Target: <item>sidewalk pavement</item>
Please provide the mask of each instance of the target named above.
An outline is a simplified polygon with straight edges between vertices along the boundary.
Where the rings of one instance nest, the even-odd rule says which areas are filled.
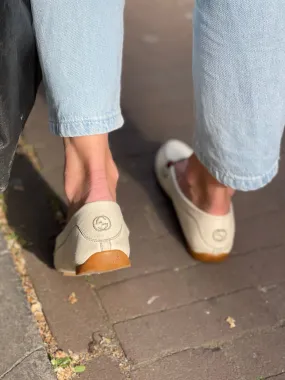
[[[0,235],[0,298],[1,302],[0,313],[0,334],[1,338],[0,353],[0,379],[11,380],[52,380],[56,378],[52,369],[46,353],[46,350],[41,339],[33,317],[29,308],[18,274],[16,273],[12,259],[2,235]]]
[[[94,380],[185,380],[229,380],[285,379],[284,329],[285,313],[285,284],[284,280],[285,248],[285,169],[282,155],[280,173],[270,186],[255,193],[238,194],[235,199],[237,226],[237,236],[233,254],[228,261],[219,265],[204,265],[189,258],[171,205],[157,186],[152,169],[155,152],[162,142],[172,136],[189,142],[193,126],[191,66],[191,36],[192,0],[154,1],[132,0],[126,4],[126,37],[122,97],[126,126],[111,136],[112,149],[121,174],[118,198],[131,231],[132,269],[88,278],[64,278],[52,269],[52,237],[59,230],[54,218],[54,207],[64,207],[63,172],[63,149],[61,140],[48,132],[44,94],[40,91],[35,109],[25,131],[25,140],[34,146],[41,165],[41,171],[37,172],[24,155],[17,155],[12,175],[12,183],[7,197],[8,209],[7,217],[16,232],[28,242],[25,254],[29,273],[53,334],[61,348],[78,352],[86,351],[104,343],[100,356],[87,363],[87,370],[79,378]],[[78,301],[71,305],[67,298],[74,292]],[[24,191],[18,191],[12,184],[22,181]]]

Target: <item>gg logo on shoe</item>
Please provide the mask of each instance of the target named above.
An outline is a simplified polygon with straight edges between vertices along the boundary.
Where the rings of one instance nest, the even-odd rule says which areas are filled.
[[[105,216],[99,216],[95,218],[93,222],[94,229],[100,232],[109,230],[111,226],[111,222],[109,218]]]
[[[225,240],[227,236],[227,234],[226,230],[222,229],[218,229],[213,232],[213,239],[218,242],[221,242]]]

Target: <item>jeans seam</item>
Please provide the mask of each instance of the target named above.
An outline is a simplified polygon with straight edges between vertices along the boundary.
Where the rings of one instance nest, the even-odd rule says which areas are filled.
[[[122,127],[124,122],[121,112],[113,116],[104,119],[100,119],[86,120],[82,119],[82,120],[70,122],[55,122],[49,121],[50,130],[54,134],[58,136],[65,137],[69,137],[84,136],[93,135],[112,132]]]
[[[206,157],[202,153],[194,152],[199,160],[216,179],[223,184],[235,188],[239,190],[253,190],[264,186],[269,183],[278,171],[279,157],[275,162],[271,169],[262,174],[258,176],[240,176],[234,175],[230,172],[226,172],[218,168],[218,165],[214,165],[210,163]]]
[[[103,122],[108,122],[108,121],[113,119],[116,118],[122,114],[119,112],[116,113],[99,117],[90,118],[86,119],[82,118],[83,119],[74,119],[66,120],[68,119],[63,119],[56,121],[52,119],[49,120],[50,124],[55,125],[59,125],[76,123],[93,124],[93,123],[98,121]]]

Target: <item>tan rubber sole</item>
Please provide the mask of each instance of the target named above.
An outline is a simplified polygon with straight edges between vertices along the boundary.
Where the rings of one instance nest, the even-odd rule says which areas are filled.
[[[217,263],[225,261],[229,256],[230,255],[226,253],[222,253],[217,255],[206,253],[196,253],[189,249],[189,251],[192,257],[196,260],[206,263]]]
[[[89,259],[84,263],[76,267],[76,275],[84,275],[108,272],[126,268],[130,267],[131,265],[129,257],[123,252],[119,250],[111,250],[95,253],[89,257]]]

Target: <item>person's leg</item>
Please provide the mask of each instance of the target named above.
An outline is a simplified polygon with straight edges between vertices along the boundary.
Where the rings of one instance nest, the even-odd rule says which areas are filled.
[[[120,88],[123,33],[123,20],[124,0],[85,0],[80,2],[73,0],[48,1],[44,0],[32,0],[32,5],[36,36],[47,94],[50,124],[52,132],[64,138],[66,157],[65,184],[66,194],[72,208],[72,213],[86,202],[102,200],[115,200],[115,192],[117,173],[108,145],[108,133],[122,126],[123,122],[120,109]]]
[[[87,136],[64,139],[66,164],[65,162],[65,191],[70,205],[69,212],[69,218],[82,206],[86,203],[98,201],[116,201],[116,187],[118,179],[118,171],[112,157],[108,142],[108,134]]]
[[[129,266],[129,254],[128,231],[116,201],[116,186],[118,178],[118,172],[109,148],[108,133],[122,126],[123,122],[120,107],[120,89],[122,57],[124,0],[31,0],[36,36],[48,101],[50,127],[53,133],[64,138],[65,152],[65,188],[69,206],[69,222],[63,232],[56,241],[55,266],[59,271],[81,274],[109,271]]]
[[[161,148],[156,159],[156,171],[159,182],[172,200],[187,242],[194,257],[204,261],[217,261],[227,257],[233,246],[235,228],[231,199],[235,190],[250,191],[265,186],[277,174],[281,138],[285,122],[285,46],[284,42],[285,20],[285,4],[277,0],[197,0],[194,15],[193,72],[196,119],[194,143],[194,151],[181,142],[171,140]]]
[[[222,214],[228,211],[233,189],[245,191],[255,190],[266,185],[277,174],[281,138],[285,121],[285,46],[284,42],[285,22],[285,3],[275,0],[264,1],[260,0],[197,0],[194,19],[193,73],[196,107],[196,128],[194,146],[195,156],[190,159],[184,174],[184,190],[187,182],[189,195],[199,207],[213,214]]]
[[[179,185],[185,196],[191,200],[198,208],[210,214],[219,216],[220,215],[225,215],[229,212],[231,204],[231,199],[234,194],[234,190],[218,182],[215,177],[212,176],[203,164],[198,160],[195,154],[191,158],[177,162],[175,165],[176,174]]]

